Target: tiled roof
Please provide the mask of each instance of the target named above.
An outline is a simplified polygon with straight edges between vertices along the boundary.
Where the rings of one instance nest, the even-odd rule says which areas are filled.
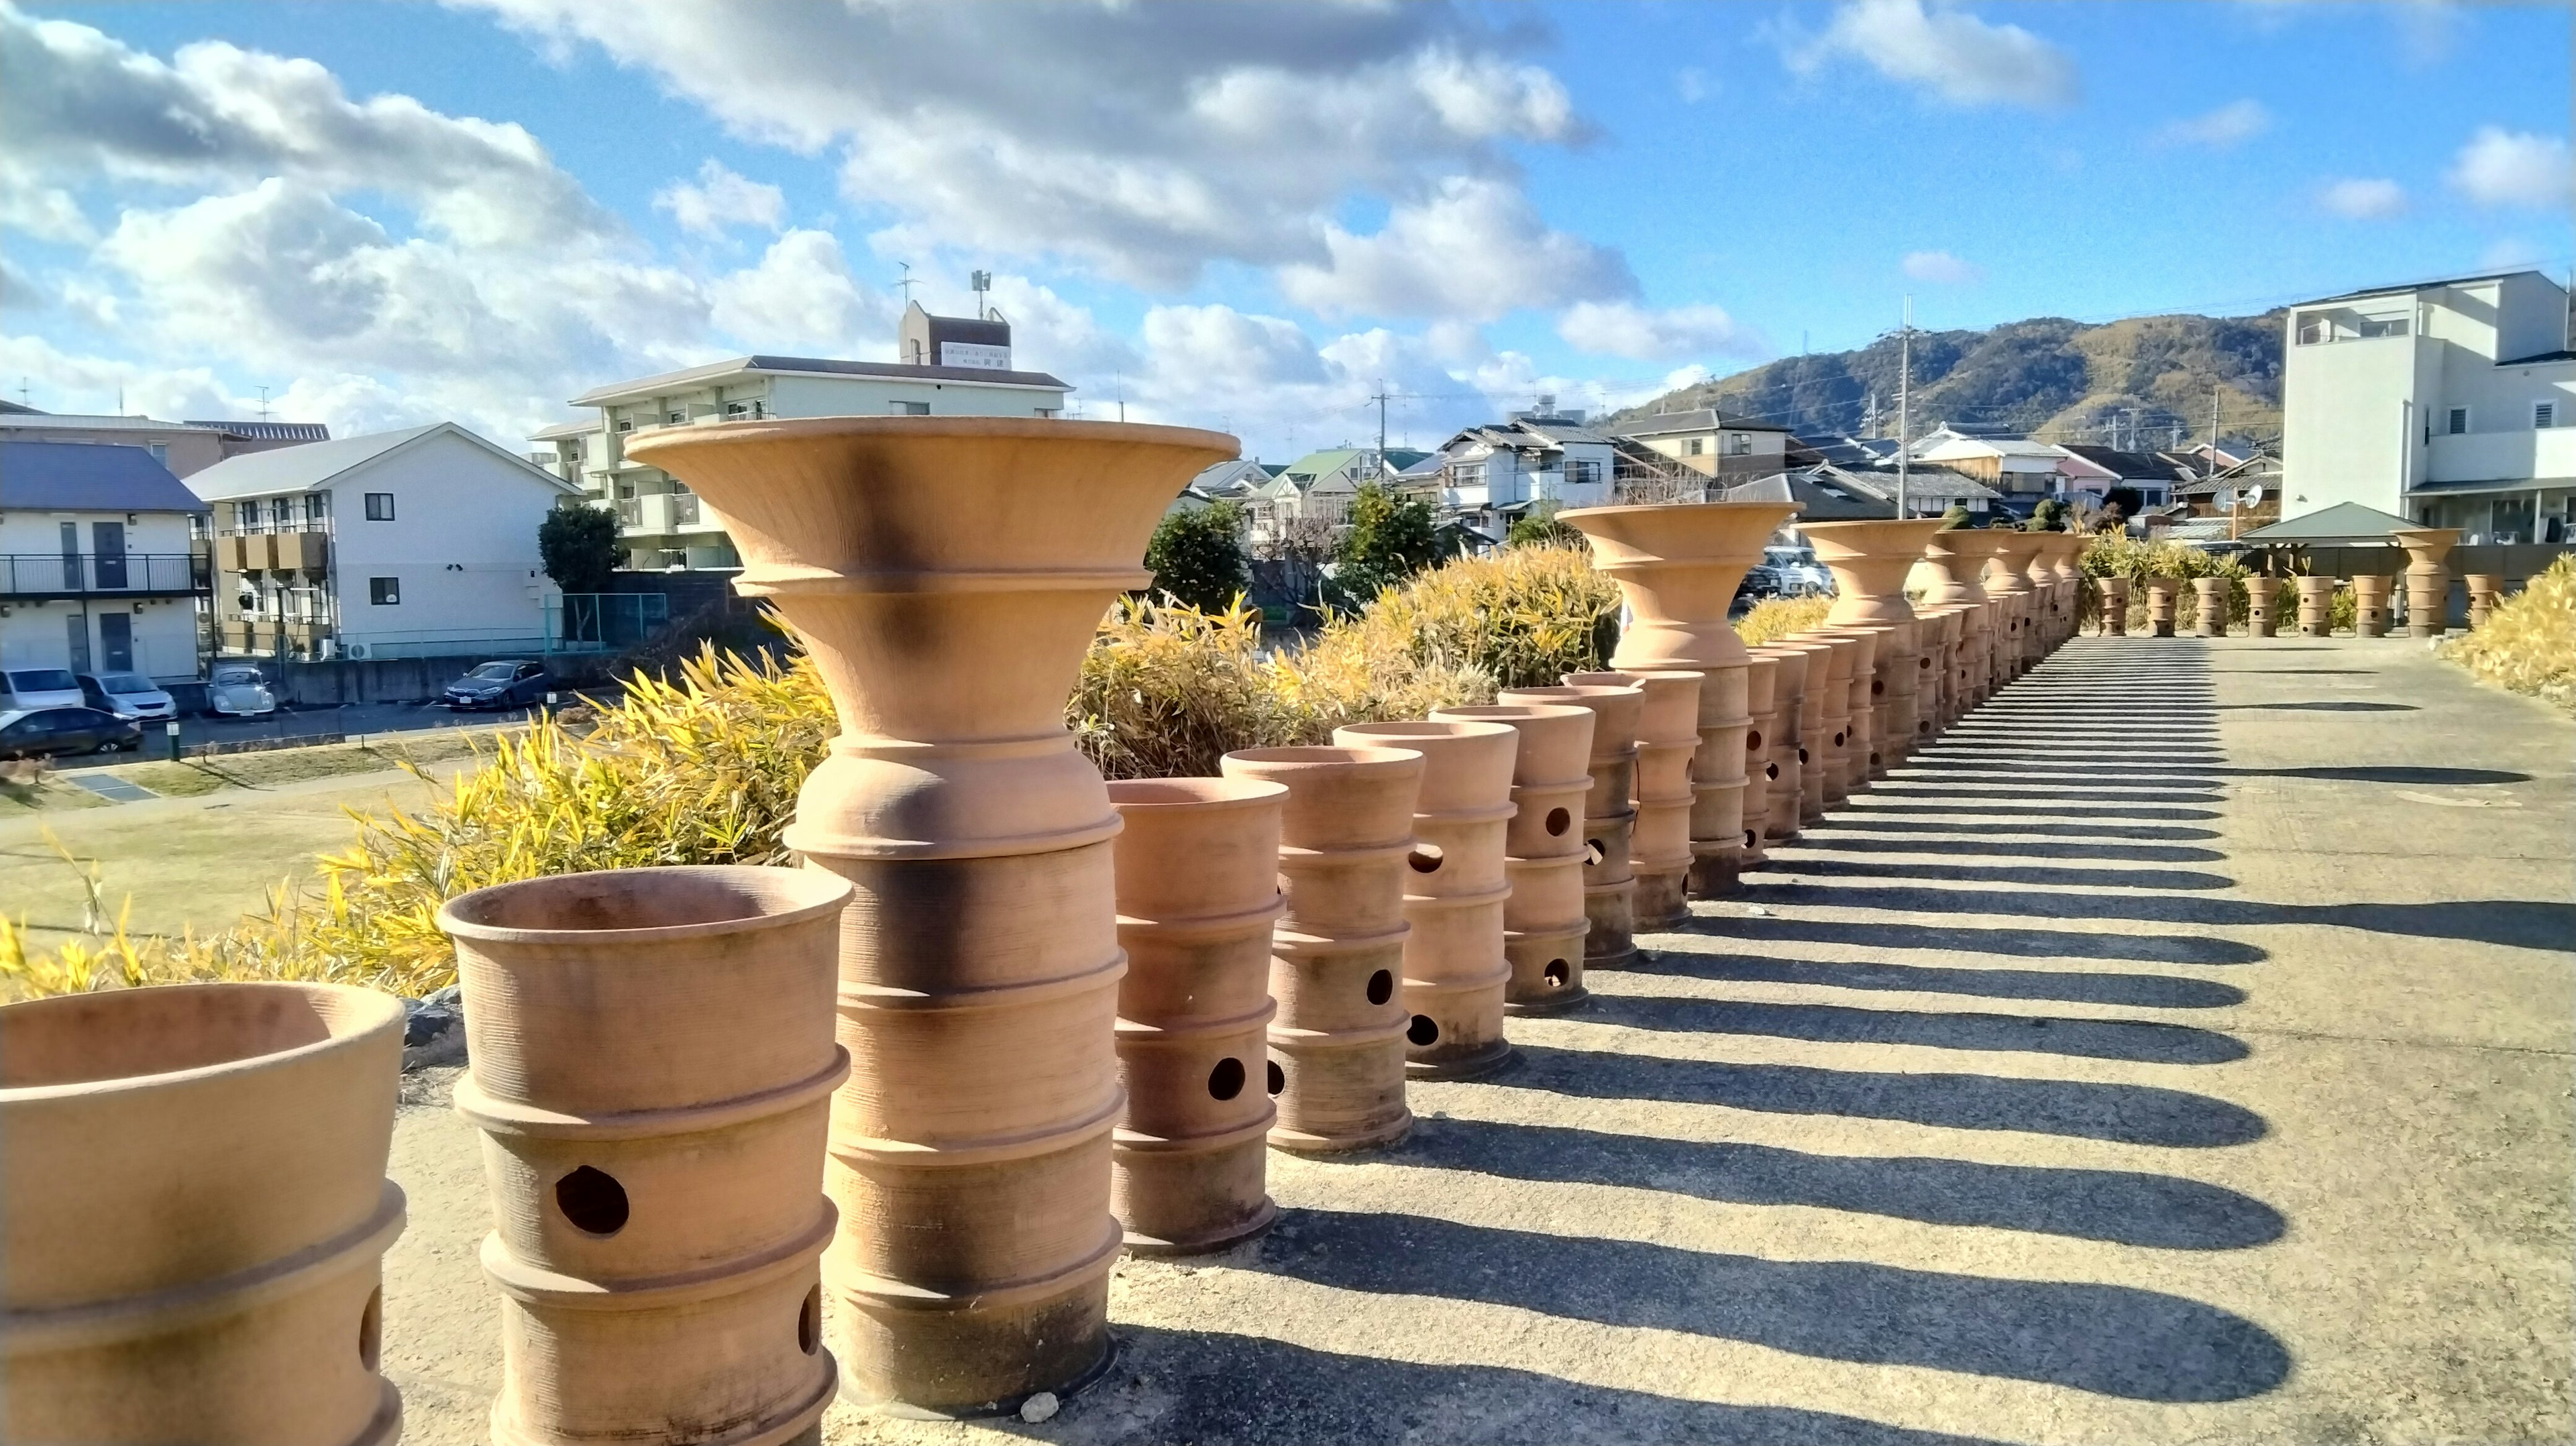
[[[88,443],[0,440],[0,509],[126,512],[205,512],[206,504],[143,447]]]

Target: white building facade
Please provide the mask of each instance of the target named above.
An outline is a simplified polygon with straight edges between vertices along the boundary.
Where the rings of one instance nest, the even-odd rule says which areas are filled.
[[[2296,305],[2288,311],[2284,378],[2283,517],[2292,518],[2351,501],[2425,525],[2460,527],[2471,542],[2558,542],[2570,539],[2571,498],[2576,498],[2576,351],[2570,351],[2568,290],[2537,271],[2520,271],[2350,293]]]
[[[85,443],[0,441],[0,668],[61,668],[76,673],[139,672],[169,683],[196,677],[201,659],[201,606],[212,582],[202,540],[207,510],[146,448]]]

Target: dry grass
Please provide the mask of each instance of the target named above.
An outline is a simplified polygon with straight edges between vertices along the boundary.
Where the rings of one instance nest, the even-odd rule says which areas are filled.
[[[1797,598],[1769,598],[1758,603],[1733,627],[1747,645],[1758,645],[1823,625],[1834,601],[1828,596]]]
[[[2576,557],[2562,556],[2528,582],[2524,590],[2505,598],[2479,628],[2444,645],[2442,654],[2468,668],[2475,676],[2508,689],[2546,699],[2564,709],[2576,713]]]

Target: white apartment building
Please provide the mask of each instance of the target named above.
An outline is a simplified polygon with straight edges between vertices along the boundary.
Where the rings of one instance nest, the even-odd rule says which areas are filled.
[[[544,647],[546,603],[556,589],[541,571],[537,533],[549,510],[580,495],[575,486],[451,422],[234,457],[193,476],[186,485],[213,508],[217,646],[223,654],[355,659],[533,652]]]
[[[731,569],[740,562],[720,525],[685,485],[661,470],[626,459],[627,439],[667,427],[759,419],[867,415],[1058,416],[1070,386],[1050,374],[1011,370],[1008,323],[992,311],[984,319],[932,317],[914,303],[907,311],[900,339],[908,355],[939,358],[945,364],[884,363],[755,354],[596,388],[572,399],[573,406],[595,409],[597,415],[536,432],[531,459],[618,513],[629,567],[639,570]]]
[[[1601,432],[1628,440],[1676,461],[1724,487],[1784,472],[1791,433],[1785,428],[1704,408],[1649,415],[1603,425]],[[1543,406],[1553,399],[1541,398]]]
[[[2571,498],[2576,498],[2576,351],[2570,350],[2568,290],[2541,273],[2525,270],[2359,291],[2299,304],[2288,311],[2284,382],[2283,517],[2292,518],[2350,501],[2426,525],[2460,527],[2471,542],[2556,542],[2570,539]]]
[[[1468,427],[1441,444],[1437,473],[1417,469],[1406,477],[1423,476],[1427,485],[1436,485],[1435,509],[1488,537],[1500,538],[1514,520],[1528,513],[1607,504],[1614,499],[1617,452],[1612,439],[1587,427],[1579,414],[1516,413],[1505,424]]]
[[[0,668],[60,668],[75,672],[141,672],[168,683],[196,677],[200,660],[200,604],[211,582],[202,540],[207,508],[185,485],[143,447],[0,439]]]

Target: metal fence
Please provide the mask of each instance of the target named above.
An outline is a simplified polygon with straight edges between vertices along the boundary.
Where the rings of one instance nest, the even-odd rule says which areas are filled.
[[[204,591],[210,586],[210,569],[204,559],[190,553],[54,553],[0,554],[0,596],[71,596],[126,593],[177,594]]]
[[[638,593],[564,594],[546,601],[544,651],[548,653],[621,651],[645,642],[669,623],[669,598],[661,592]]]

